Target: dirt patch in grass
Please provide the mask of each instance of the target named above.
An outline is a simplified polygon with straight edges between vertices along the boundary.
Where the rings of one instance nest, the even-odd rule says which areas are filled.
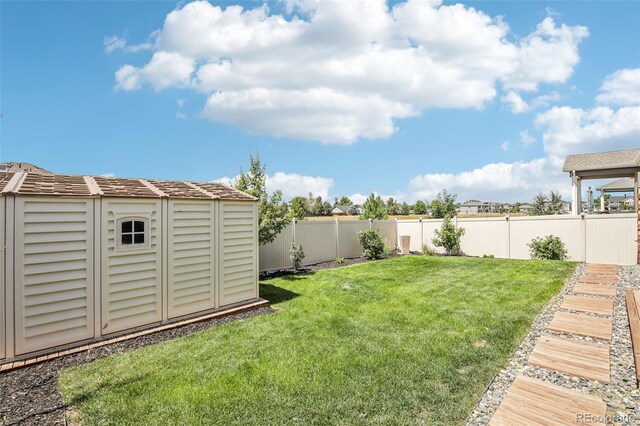
[[[61,369],[86,363],[118,353],[134,350],[139,348],[201,331],[214,326],[234,321],[274,312],[272,307],[264,307],[228,316],[190,324],[182,327],[155,333],[101,347],[23,368],[0,374],[0,425],[65,425],[65,411],[70,419],[77,424],[79,416],[76,410],[65,407],[58,385],[58,373]]]

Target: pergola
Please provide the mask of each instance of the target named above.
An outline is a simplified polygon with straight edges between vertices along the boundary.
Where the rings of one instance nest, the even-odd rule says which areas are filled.
[[[640,172],[640,149],[632,149],[630,150],[625,150],[573,155],[567,156],[563,167],[563,172],[569,172],[572,179],[572,214],[577,215],[581,213],[582,204],[581,197],[581,184],[582,180],[591,179],[605,179],[628,178],[634,183],[630,188],[634,193],[635,207],[637,212],[638,204],[638,175]]]
[[[603,212],[605,211],[605,194],[624,192],[632,192],[636,191],[637,181],[631,178],[622,178],[606,184],[596,189],[601,192],[600,201],[600,211]]]

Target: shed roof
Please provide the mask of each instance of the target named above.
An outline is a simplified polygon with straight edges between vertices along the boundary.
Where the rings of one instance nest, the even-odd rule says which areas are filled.
[[[213,199],[243,201],[257,201],[255,197],[220,183],[206,183],[183,181],[151,180],[128,178],[110,178],[106,177],[54,174],[48,175],[19,171],[15,173],[0,173],[0,194],[77,196],[97,196],[145,198]]]
[[[602,190],[611,192],[618,191],[634,191],[634,180],[631,178],[622,178],[617,180],[613,181],[601,186],[596,190]]]
[[[624,150],[595,153],[571,155],[567,156],[563,168],[563,172],[579,171],[613,169],[640,167],[640,149],[631,149],[629,150]]]

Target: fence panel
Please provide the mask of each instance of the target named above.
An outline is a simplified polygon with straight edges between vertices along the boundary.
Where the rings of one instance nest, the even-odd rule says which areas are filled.
[[[292,223],[289,223],[275,239],[273,242],[260,246],[259,251],[260,271],[265,271],[285,269],[291,268],[292,266],[290,259],[290,248],[293,241],[294,233],[294,227]],[[303,248],[306,253],[306,247]]]
[[[592,216],[586,216],[586,261],[594,263],[612,263],[632,265],[637,263],[637,244],[635,241],[637,233],[637,222],[638,218],[635,213],[630,214],[616,214]]]
[[[398,240],[397,244],[400,248],[400,238],[403,236],[410,236],[410,251],[422,251],[422,226],[420,220],[404,220],[402,221],[398,221]]]
[[[347,258],[352,257],[358,257],[362,255],[362,248],[359,242],[357,233],[360,231],[369,229],[369,221],[361,220],[346,220],[337,222],[338,230],[338,256]]]
[[[438,253],[444,253],[444,249],[440,247],[435,247],[432,241],[435,235],[435,231],[440,229],[442,225],[443,221],[442,219],[422,219],[422,239],[423,237],[422,245],[426,245],[430,248]],[[422,246],[419,250],[422,251]]]
[[[509,258],[509,224],[505,217],[498,218],[472,218],[458,219],[457,223],[459,227],[465,228],[465,232],[461,239],[461,249],[466,255],[475,256],[492,255],[498,258]]]
[[[304,264],[307,265],[325,261],[334,260],[338,257],[337,252],[337,238],[336,225],[334,220],[328,221],[300,221],[296,223],[295,237],[296,243],[302,245],[305,253]]]
[[[577,261],[585,261],[584,238],[584,221],[580,216],[566,215],[560,215],[556,216],[516,217],[510,218],[510,258],[515,259],[530,259],[529,245],[533,238],[551,235],[559,237],[564,243],[568,251],[568,256],[570,260]]]
[[[390,220],[373,220],[371,224],[371,228],[379,231],[384,241],[386,246],[394,248],[396,247],[398,238],[397,236],[396,221],[392,219]]]

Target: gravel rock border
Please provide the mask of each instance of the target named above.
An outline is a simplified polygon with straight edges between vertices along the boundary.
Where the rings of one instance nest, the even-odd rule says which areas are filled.
[[[613,420],[616,425],[631,426],[640,421],[640,392],[636,382],[632,346],[624,296],[624,290],[640,288],[640,266],[620,266],[618,274],[619,279],[614,305],[612,338],[610,342],[592,338],[554,332],[545,329],[552,319],[566,296],[570,294],[585,269],[585,264],[579,264],[571,278],[560,293],[554,297],[535,321],[521,345],[507,364],[496,376],[467,420],[467,425],[487,425],[496,411],[516,376],[521,375],[539,379],[570,389],[576,390],[602,398],[607,405],[607,417]],[[533,366],[528,365],[527,360],[541,334],[550,334],[568,337],[578,340],[610,344],[611,383],[607,384]],[[596,314],[586,314],[594,316],[601,316]]]
[[[232,315],[194,323],[180,327],[146,335],[52,360],[0,374],[0,425],[65,425],[65,407],[58,385],[58,371],[69,367],[86,363],[115,354],[125,352],[202,331],[211,327],[235,321],[275,312],[273,308],[266,306]]]

